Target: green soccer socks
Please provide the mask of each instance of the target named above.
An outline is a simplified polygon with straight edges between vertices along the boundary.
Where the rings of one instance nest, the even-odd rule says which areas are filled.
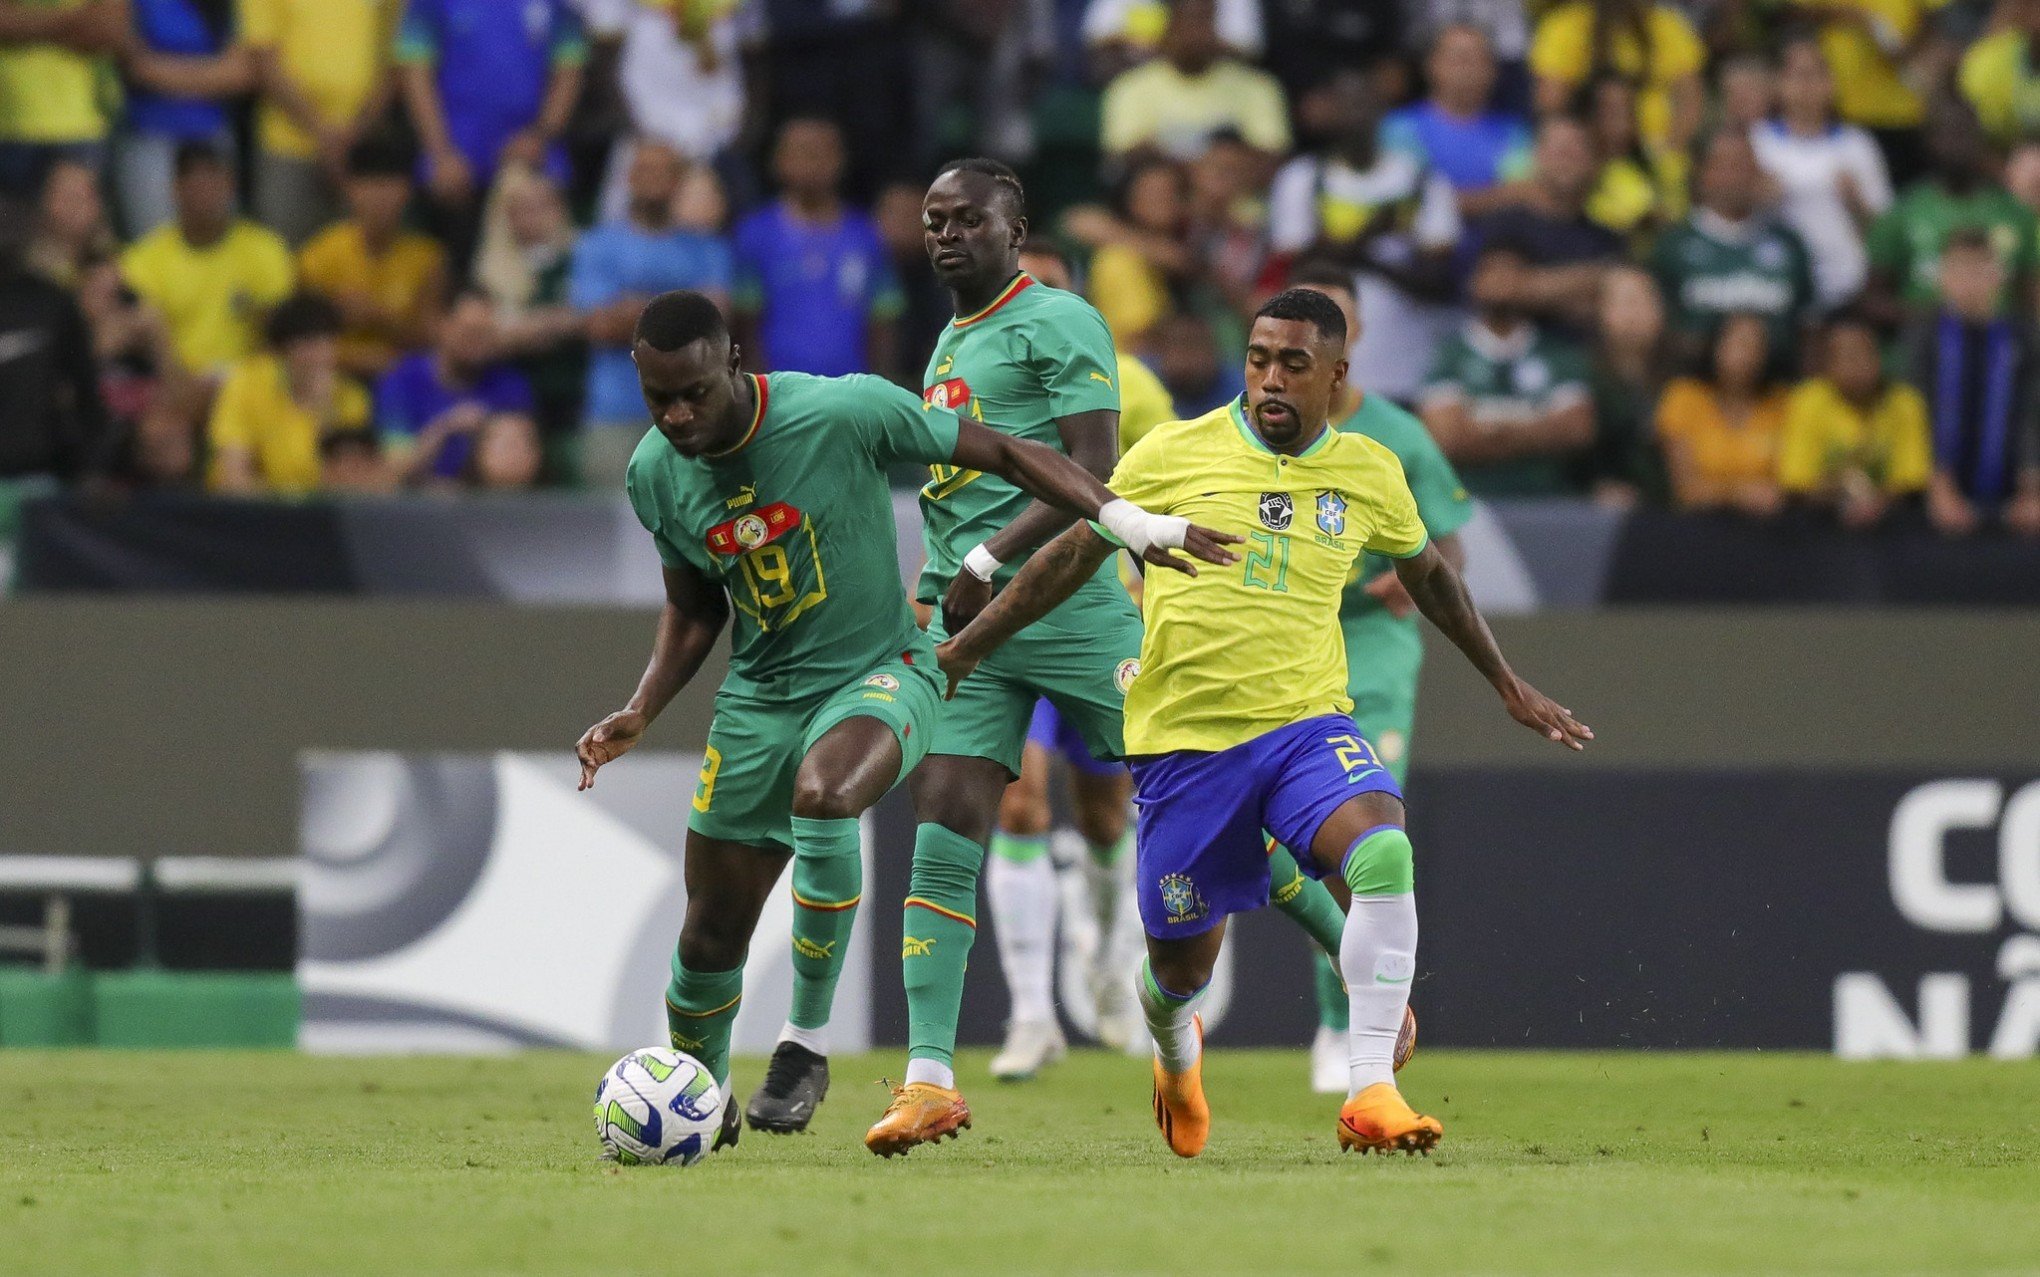
[[[827,1055],[826,1029],[861,895],[862,873],[860,824],[857,818],[822,819],[794,816],[791,820],[795,849],[792,877],[794,908],[792,931],[793,992],[789,1024],[803,1046]]]
[[[1304,875],[1292,853],[1280,844],[1270,841],[1271,903],[1300,925],[1324,952],[1314,966],[1314,982],[1320,1025],[1344,1032],[1348,1027],[1349,1011],[1347,994],[1336,967],[1347,919],[1324,884]]]
[[[684,966],[676,950],[671,966],[671,978],[665,998],[671,1047],[695,1057],[709,1070],[719,1086],[728,1087],[731,1032],[742,997],[743,967],[723,972],[694,972]]]
[[[953,1054],[966,968],[975,930],[978,879],[987,852],[980,845],[940,825],[925,823],[918,826],[909,889],[903,912],[902,970],[908,1006],[910,1050],[906,1080],[954,1089]]]

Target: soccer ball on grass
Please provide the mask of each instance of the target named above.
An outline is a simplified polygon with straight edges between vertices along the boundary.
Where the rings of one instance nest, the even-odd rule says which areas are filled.
[[[685,1053],[654,1046],[633,1052],[620,1059],[597,1084],[594,1103],[595,1129],[606,1156],[624,1165],[656,1164],[691,1165],[710,1152],[724,1120],[724,1095],[706,1066]]]

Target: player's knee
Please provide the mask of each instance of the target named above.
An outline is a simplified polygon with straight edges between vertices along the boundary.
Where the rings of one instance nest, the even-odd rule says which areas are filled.
[[[1092,847],[1108,848],[1114,846],[1124,837],[1127,827],[1127,814],[1125,808],[1116,802],[1088,801],[1079,804],[1076,813],[1076,824],[1081,837]]]
[[[966,795],[951,792],[933,791],[920,796],[916,803],[920,822],[938,825],[973,842],[983,845],[989,840],[991,814],[984,805],[969,802]]]
[[[1212,960],[1197,953],[1158,955],[1151,953],[1149,960],[1154,979],[1165,991],[1178,997],[1186,997],[1204,988],[1212,978],[1214,965]]]
[[[1021,782],[1016,782],[1007,789],[1001,800],[999,811],[999,827],[1003,832],[1020,837],[1039,837],[1050,832],[1051,814],[1046,795]]]
[[[735,933],[732,929],[710,920],[700,920],[690,917],[683,927],[677,946],[680,964],[690,971],[701,973],[731,971],[743,965],[747,953],[748,937]]]
[[[1405,831],[1397,826],[1383,826],[1370,831],[1354,843],[1341,866],[1341,876],[1355,896],[1406,894],[1413,890],[1413,847]]]
[[[854,818],[862,815],[862,808],[848,784],[803,768],[796,778],[792,803],[792,815],[809,819],[824,820]]]

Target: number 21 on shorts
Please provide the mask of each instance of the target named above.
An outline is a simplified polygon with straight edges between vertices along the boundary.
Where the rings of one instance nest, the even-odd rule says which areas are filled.
[[[1381,766],[1371,746],[1358,736],[1350,734],[1339,734],[1326,737],[1326,743],[1334,748],[1341,768],[1347,773],[1349,783],[1356,782],[1370,772],[1380,770]]]

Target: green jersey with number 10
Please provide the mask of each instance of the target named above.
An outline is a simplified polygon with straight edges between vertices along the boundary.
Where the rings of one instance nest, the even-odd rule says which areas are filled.
[[[727,590],[736,614],[728,692],[790,700],[833,692],[887,659],[926,646],[901,584],[891,494],[885,467],[896,462],[947,463],[955,452],[959,422],[953,413],[873,375],[829,379],[794,373],[754,376],[758,407],[745,438],[724,453],[692,460],[678,453],[655,428],[639,443],[628,468],[627,488],[633,508],[668,567],[690,566]]]

